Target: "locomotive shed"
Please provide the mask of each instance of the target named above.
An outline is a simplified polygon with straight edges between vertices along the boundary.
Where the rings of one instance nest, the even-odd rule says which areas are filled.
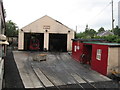
[[[75,31],[62,24],[62,23],[46,15],[41,18],[35,21],[19,30],[18,46],[18,50],[24,50],[26,51],[31,50],[32,43],[31,43],[33,38],[38,41],[37,46],[38,46],[36,50],[43,51],[45,50],[50,51],[56,51],[60,52],[71,51],[72,49],[72,43],[71,39],[74,39]]]
[[[57,53],[45,52],[43,53],[47,54],[46,61],[40,61],[42,62],[35,61],[33,60],[33,56],[37,54],[40,54],[40,52],[35,52],[17,51],[13,51],[14,60],[15,60],[18,70],[24,86],[27,89],[31,89],[35,88],[44,89],[46,90],[50,88],[56,88],[57,90],[61,90],[65,88],[79,88],[80,90],[84,90],[88,88],[92,88],[94,90],[98,90],[98,88],[118,88],[118,84],[117,84],[110,79],[94,71],[87,67],[82,65],[71,58],[71,56],[67,53]]]

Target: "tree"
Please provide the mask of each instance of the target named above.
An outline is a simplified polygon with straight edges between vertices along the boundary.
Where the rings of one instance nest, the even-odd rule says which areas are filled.
[[[105,31],[105,30],[102,26],[98,31],[98,33],[101,32]]]
[[[83,39],[94,38],[95,37],[97,33],[94,29],[90,29],[88,26],[87,24],[84,32],[81,32],[76,34],[76,38],[85,38]]]
[[[106,36],[103,36],[103,40],[104,39],[109,42],[116,42],[116,39],[117,41],[119,37],[115,35],[110,35]]]
[[[87,37],[92,38],[95,36],[96,36],[96,31],[93,29],[87,29],[89,30],[85,30],[85,32],[83,33],[85,33]]]
[[[102,36],[103,37],[95,35],[100,32],[105,31],[103,27],[101,27],[98,31],[97,33],[94,29],[92,29],[88,28],[88,26],[87,24],[84,32],[77,33],[76,36],[78,38],[89,39],[87,38],[101,39],[102,39],[108,42],[113,42],[120,43],[120,29],[117,25],[115,29],[114,27],[114,35]]]
[[[117,25],[115,29],[114,27],[114,34],[120,36],[120,29]]]
[[[85,38],[86,36],[87,35],[83,32],[84,33],[81,32],[76,34],[76,38]]]
[[[6,22],[6,31],[5,32],[7,37],[16,36],[18,35],[18,26],[16,26],[16,24],[10,20]]]

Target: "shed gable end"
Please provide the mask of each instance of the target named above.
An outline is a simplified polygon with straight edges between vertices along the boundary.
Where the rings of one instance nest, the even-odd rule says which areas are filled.
[[[25,32],[33,32],[44,33],[46,30],[50,32],[51,33],[62,33],[75,32],[69,28],[68,27],[64,25],[60,22],[56,20],[55,20],[52,18],[48,16],[45,16],[39,19],[24,27],[21,29]]]

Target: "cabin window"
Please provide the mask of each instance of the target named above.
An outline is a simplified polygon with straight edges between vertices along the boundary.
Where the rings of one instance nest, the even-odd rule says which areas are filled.
[[[77,46],[77,50],[80,50],[80,46]]]
[[[102,49],[101,51],[101,49],[97,49],[97,53],[96,58],[97,60],[101,60]]]
[[[74,52],[76,52],[77,46],[74,46]]]

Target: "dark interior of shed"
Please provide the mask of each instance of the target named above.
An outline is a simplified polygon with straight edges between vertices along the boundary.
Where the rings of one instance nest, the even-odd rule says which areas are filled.
[[[67,50],[67,34],[49,34],[49,51],[62,52],[66,52]]]
[[[39,49],[37,50],[42,51],[43,51],[44,41],[44,34],[42,33],[24,33],[24,50],[32,50],[30,48],[30,44],[32,43],[30,43],[32,38],[34,38],[38,40],[39,42]]]
[[[83,62],[84,64],[88,64],[91,65],[92,53],[92,45],[84,45],[84,49],[83,52],[85,55]]]

